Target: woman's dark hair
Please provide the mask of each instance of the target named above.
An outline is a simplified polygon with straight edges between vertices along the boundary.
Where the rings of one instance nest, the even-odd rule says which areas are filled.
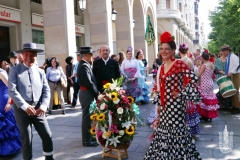
[[[184,43],[182,44],[180,44],[179,49],[179,50],[182,54],[186,54],[188,50],[188,46]]]
[[[176,50],[176,45],[175,41],[170,41],[172,42],[164,42],[168,44],[169,44],[169,45],[172,50]],[[161,44],[163,44],[162,42]]]
[[[186,54],[188,50],[188,48],[185,49],[181,48],[179,50],[182,54]]]
[[[207,61],[208,59],[209,61],[209,54],[205,52],[202,53],[202,58]]]
[[[135,57],[137,60],[138,58],[138,57],[141,52],[139,51],[138,51]]]
[[[65,61],[68,65],[73,64],[71,62],[73,58],[72,56],[68,56],[65,60]]]
[[[125,58],[125,56],[124,52],[120,51],[118,54],[119,57],[118,62],[121,67],[122,62]]]
[[[113,59],[118,56],[114,54],[112,56],[111,54],[111,59]]]
[[[55,60],[56,62],[56,67],[57,69],[60,65],[60,62],[59,61],[56,57],[52,57],[50,61],[51,68],[52,66],[52,60]]]

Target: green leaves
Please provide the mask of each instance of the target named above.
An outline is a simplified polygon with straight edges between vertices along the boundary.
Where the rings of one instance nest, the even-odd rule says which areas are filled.
[[[212,28],[212,32],[210,33],[208,38],[210,39],[209,43],[208,44],[208,48],[210,51],[210,53],[215,53],[219,51],[220,47],[224,44],[229,44],[232,48],[236,47],[237,49],[240,45],[240,0],[222,0],[219,2],[219,6],[215,8],[215,10],[210,12],[209,20],[211,21],[210,24]]]

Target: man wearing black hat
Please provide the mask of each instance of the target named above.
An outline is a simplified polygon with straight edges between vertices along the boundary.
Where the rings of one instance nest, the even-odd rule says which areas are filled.
[[[99,93],[96,85],[96,81],[92,71],[91,65],[92,63],[92,58],[93,56],[91,47],[81,47],[80,52],[81,56],[82,54],[82,59],[79,64],[77,74],[78,80],[80,87],[80,92],[79,97],[82,108],[82,142],[83,146],[95,146],[95,143],[90,141],[90,134],[89,132],[91,123],[89,110],[91,102],[95,99],[97,99],[97,97]]]
[[[40,136],[42,140],[43,149],[43,153],[47,160],[53,160],[53,148],[52,137],[51,133],[45,114],[50,101],[50,91],[46,77],[44,71],[35,65],[37,53],[44,51],[36,48],[36,43],[25,43],[22,50],[15,51],[23,54],[23,64],[19,64],[10,68],[9,74],[8,87],[9,96],[13,99],[14,104],[13,105],[15,119],[16,119],[20,132],[22,144],[22,154],[24,160],[32,160],[33,157],[32,152],[32,124]]]
[[[18,64],[17,55],[17,53],[15,52],[10,52],[8,57],[10,61],[10,67],[12,67]]]
[[[233,83],[235,88],[236,88],[237,92],[231,98],[233,109],[231,113],[231,114],[235,114],[240,113],[239,93],[240,85],[240,70],[237,69],[239,65],[239,56],[238,58],[235,54],[231,53],[231,49],[230,49],[229,45],[223,45],[221,48],[221,50],[224,56],[225,57],[227,58],[225,64],[225,74],[229,77],[231,77]]]
[[[97,86],[98,90],[102,93],[104,91],[103,89],[103,85],[107,83],[111,83],[113,78],[115,81],[115,79],[120,78],[121,74],[120,73],[120,69],[117,61],[114,60],[110,58],[109,57],[110,50],[108,46],[106,45],[104,45],[100,47],[100,50],[101,58],[94,61],[93,64],[93,73],[95,77],[97,80]]]

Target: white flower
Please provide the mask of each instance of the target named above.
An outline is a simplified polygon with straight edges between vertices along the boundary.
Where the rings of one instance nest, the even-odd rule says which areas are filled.
[[[128,122],[122,123],[122,127],[126,127],[128,130],[131,125],[131,121],[126,121]]]
[[[113,100],[114,104],[118,104],[120,101],[120,99],[118,97],[114,102]]]
[[[123,108],[121,107],[120,106],[117,110],[118,115],[119,114],[122,114],[123,112]]]
[[[119,130],[119,135],[123,136],[125,132],[123,131],[125,130]]]
[[[98,100],[103,100],[101,99],[105,96],[101,94],[98,96]]]
[[[116,148],[118,142],[119,144],[120,142],[118,139],[118,137],[114,137],[108,140],[112,143],[108,144],[111,145],[113,144]]]
[[[117,87],[115,83],[113,83],[110,85],[110,89],[113,90]]]
[[[100,105],[100,110],[104,110],[106,105],[107,104],[103,103]]]
[[[107,93],[106,96],[111,99],[112,97],[110,96],[112,95]]]

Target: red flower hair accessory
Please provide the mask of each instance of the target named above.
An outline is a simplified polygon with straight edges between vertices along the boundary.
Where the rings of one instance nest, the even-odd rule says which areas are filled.
[[[175,37],[173,36],[168,32],[165,32],[161,34],[160,38],[160,42],[163,43],[168,43],[174,41]]]
[[[204,48],[204,52],[206,53],[210,53],[209,52],[208,50]]]

